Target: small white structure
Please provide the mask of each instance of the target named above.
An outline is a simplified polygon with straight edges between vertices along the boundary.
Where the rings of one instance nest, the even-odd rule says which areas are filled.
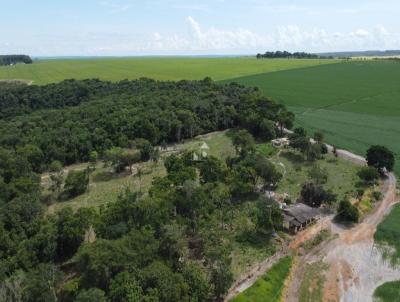
[[[288,138],[286,137],[281,138],[275,139],[271,141],[272,145],[276,148],[281,148],[289,145],[289,143],[290,143]]]
[[[205,142],[204,141],[200,148],[202,158],[206,158],[208,156],[207,151],[210,149],[207,143]]]

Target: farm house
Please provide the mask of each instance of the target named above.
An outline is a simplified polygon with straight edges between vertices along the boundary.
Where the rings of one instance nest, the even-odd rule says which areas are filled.
[[[283,224],[284,229],[291,233],[295,234],[300,231],[304,229],[315,222],[320,218],[318,210],[310,207],[302,203],[298,203],[283,210],[284,223]]]

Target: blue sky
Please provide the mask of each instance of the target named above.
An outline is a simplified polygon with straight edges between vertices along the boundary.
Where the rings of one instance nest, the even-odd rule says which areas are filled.
[[[193,55],[216,54],[247,54],[272,50],[307,51],[311,52],[377,49],[400,49],[400,0],[347,0],[318,1],[314,0],[293,1],[284,0],[140,0],[0,0],[0,53],[25,53],[38,56],[84,55]]]

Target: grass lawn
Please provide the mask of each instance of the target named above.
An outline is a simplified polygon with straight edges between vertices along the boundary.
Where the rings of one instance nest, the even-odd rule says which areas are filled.
[[[277,192],[281,194],[288,194],[293,203],[299,195],[303,184],[310,179],[309,173],[313,166],[315,164],[326,171],[327,175],[327,183],[323,185],[325,189],[329,189],[338,195],[338,200],[339,200],[348,195],[352,195],[355,191],[355,185],[358,180],[357,172],[359,171],[359,166],[353,164],[340,158],[336,158],[332,155],[325,155],[325,159],[318,160],[314,163],[309,163],[303,160],[301,155],[298,152],[290,150],[283,150],[279,155],[275,155],[272,159],[273,161],[284,176],[278,186]]]
[[[375,144],[385,145],[395,153],[397,158],[396,172],[400,175],[400,142],[397,138],[400,134],[400,86],[398,82],[400,75],[400,63],[392,61],[353,61],[277,72],[243,77],[233,80],[243,84],[259,87],[265,95],[288,106],[296,115],[297,123],[310,131],[320,130],[324,132],[327,142],[342,148],[346,148],[359,154],[363,155],[370,145]]]
[[[290,257],[283,258],[277,263],[261,278],[251,287],[239,295],[235,298],[230,301],[235,302],[276,302],[281,301],[281,297],[284,286],[285,280],[289,276],[292,263],[292,258]]]
[[[400,205],[396,205],[392,210],[390,214],[378,225],[377,230],[375,234],[375,242],[382,247],[384,257],[390,259],[393,264],[400,264]]]
[[[99,78],[105,80],[116,81],[126,79],[135,79],[143,77],[153,78],[159,80],[191,80],[202,79],[208,76],[216,80],[220,80],[239,77],[243,76],[316,65],[336,63],[336,60],[286,59],[282,59],[258,60],[252,57],[222,58],[197,58],[171,57],[167,58],[153,57],[140,57],[136,58],[112,58],[57,60],[44,60],[36,61],[30,65],[19,64],[14,66],[0,66],[0,79],[17,79],[31,81],[35,84],[44,84],[58,82],[63,80],[72,78],[76,79]]]
[[[374,297],[376,302],[387,302],[400,301],[400,281],[392,281],[394,282],[389,282],[385,283],[377,288],[374,293]]]

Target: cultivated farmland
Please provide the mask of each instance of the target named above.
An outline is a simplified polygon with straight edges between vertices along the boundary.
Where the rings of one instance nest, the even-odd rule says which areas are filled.
[[[15,79],[24,80],[39,85],[44,84],[58,82],[63,80],[72,78],[76,79],[99,78],[103,80],[117,81],[125,79],[135,79],[143,77],[153,78],[159,80],[194,80],[203,78],[209,76],[216,80],[220,80],[250,75],[296,68],[325,64],[329,64],[337,62],[336,60],[323,60],[299,59],[291,60],[285,59],[257,60],[252,57],[224,58],[186,58],[170,57],[166,58],[146,57],[141,58],[112,58],[57,60],[45,60],[35,61],[34,64],[28,65],[19,64],[14,66],[6,66],[0,67],[0,79],[8,80]]]
[[[400,63],[391,61],[372,61],[362,62],[356,61],[330,65],[305,68],[251,76],[235,79],[237,82],[248,85],[257,86],[268,96],[287,105],[296,115],[297,123],[310,131],[321,129],[325,134],[328,142],[337,146],[348,149],[362,155],[370,145],[377,144],[385,145],[397,154],[396,172],[400,173],[400,111]]]

